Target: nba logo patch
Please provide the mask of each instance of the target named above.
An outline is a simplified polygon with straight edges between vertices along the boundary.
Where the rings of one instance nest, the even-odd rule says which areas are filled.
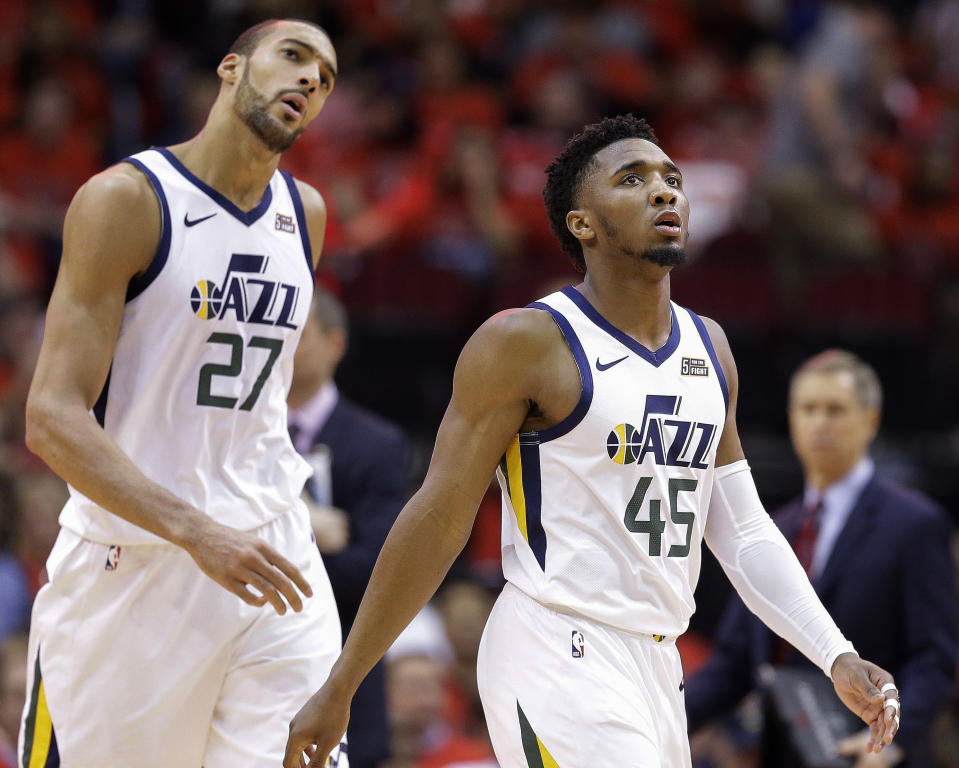
[[[119,560],[121,555],[122,547],[118,545],[111,545],[108,551],[105,566],[105,571],[115,571],[118,567]]]
[[[579,630],[572,630],[572,658],[584,658],[585,644],[584,636]]]

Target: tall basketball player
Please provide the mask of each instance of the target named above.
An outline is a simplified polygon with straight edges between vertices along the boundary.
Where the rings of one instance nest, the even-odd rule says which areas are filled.
[[[317,191],[276,169],[281,155],[316,116],[334,86],[335,52],[323,29],[300,21],[270,21],[244,32],[218,66],[221,88],[202,132],[182,145],[144,151],[90,179],[73,198],[65,223],[63,260],[47,314],[43,344],[27,406],[27,444],[70,484],[71,496],[61,515],[61,533],[48,561],[49,582],[36,599],[31,630],[31,685],[20,738],[22,766],[205,768],[278,765],[283,755],[283,732],[306,690],[323,683],[338,650],[339,624],[328,581],[311,537],[309,518],[299,496],[309,470],[293,449],[287,433],[285,401],[291,378],[293,352],[309,312],[313,271],[322,243],[327,213]]]
[[[670,301],[670,270],[683,260],[689,210],[680,171],[659,148],[647,123],[627,115],[589,126],[573,139],[550,167],[544,197],[555,234],[586,275],[582,283],[490,320],[467,342],[456,367],[452,400],[440,428],[426,482],[400,515],[380,556],[355,623],[329,680],[293,720],[284,766],[321,765],[347,721],[350,697],[366,672],[430,596],[467,539],[479,501],[494,470],[503,491],[503,567],[508,582],[488,621],[478,663],[479,686],[497,759],[504,768],[611,766],[689,766],[680,660],[674,642],[690,620],[704,537],[751,608],[830,675],[842,700],[871,726],[870,749],[880,750],[896,734],[898,702],[890,674],[859,658],[825,612],[790,548],[763,510],[742,451],[735,422],[738,375],[722,329]]]

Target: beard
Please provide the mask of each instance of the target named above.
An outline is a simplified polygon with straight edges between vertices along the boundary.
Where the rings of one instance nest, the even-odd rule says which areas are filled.
[[[640,253],[639,257],[662,267],[673,267],[684,263],[686,259],[686,252],[685,248],[677,244],[664,244],[658,245],[650,246]]]
[[[242,121],[263,143],[270,151],[278,154],[287,150],[296,140],[303,131],[302,126],[294,130],[287,128],[280,120],[269,113],[270,100],[250,84],[248,78],[248,67],[244,72],[238,85],[233,110]]]
[[[643,259],[662,267],[673,267],[684,263],[687,255],[684,247],[678,243],[667,243],[647,246],[642,252],[624,246],[619,241],[619,230],[603,217],[598,217],[600,225],[612,242],[622,254],[635,259]]]

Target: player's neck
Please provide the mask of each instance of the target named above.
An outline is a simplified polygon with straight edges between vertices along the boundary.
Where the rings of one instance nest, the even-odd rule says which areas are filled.
[[[281,155],[270,151],[245,125],[234,116],[223,111],[229,106],[219,102],[212,110],[205,126],[197,136],[170,149],[193,174],[245,211],[251,210],[260,202],[272,176],[278,166]]]
[[[609,322],[632,337],[648,349],[655,350],[664,345],[671,332],[670,289],[669,273],[658,270],[629,275],[615,274],[610,270],[598,269],[588,270],[583,283],[578,288],[590,302]]]

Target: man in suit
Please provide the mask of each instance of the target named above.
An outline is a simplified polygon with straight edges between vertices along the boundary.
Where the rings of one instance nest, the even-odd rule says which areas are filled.
[[[307,483],[314,534],[334,591],[344,637],[349,631],[381,547],[399,511],[408,498],[410,484],[408,443],[398,427],[341,396],[332,378],[346,351],[348,340],[347,314],[339,301],[327,291],[317,288],[294,362],[294,373],[289,398],[289,424],[295,447],[313,465],[315,474]],[[348,734],[350,764],[354,768],[374,768],[389,756],[389,730],[386,713],[384,669],[380,663],[359,689],[353,703]]]
[[[794,374],[790,387],[788,411],[792,443],[804,470],[805,492],[776,514],[776,521],[795,549],[825,607],[860,654],[893,673],[899,687],[902,724],[895,743],[879,754],[864,754],[865,737],[853,736],[841,744],[841,751],[855,757],[854,768],[879,768],[898,764],[912,768],[931,766],[928,729],[951,694],[957,661],[957,599],[950,550],[950,523],[940,507],[924,496],[879,476],[867,451],[878,429],[882,392],[874,369],[849,352],[829,349],[805,362]],[[773,634],[734,596],[721,622],[711,656],[701,670],[686,682],[686,705],[691,734],[713,718],[729,713],[748,692],[760,687],[760,671],[770,663],[812,669],[808,661]],[[784,726],[765,698],[760,764],[767,767],[788,768],[801,765]]]

